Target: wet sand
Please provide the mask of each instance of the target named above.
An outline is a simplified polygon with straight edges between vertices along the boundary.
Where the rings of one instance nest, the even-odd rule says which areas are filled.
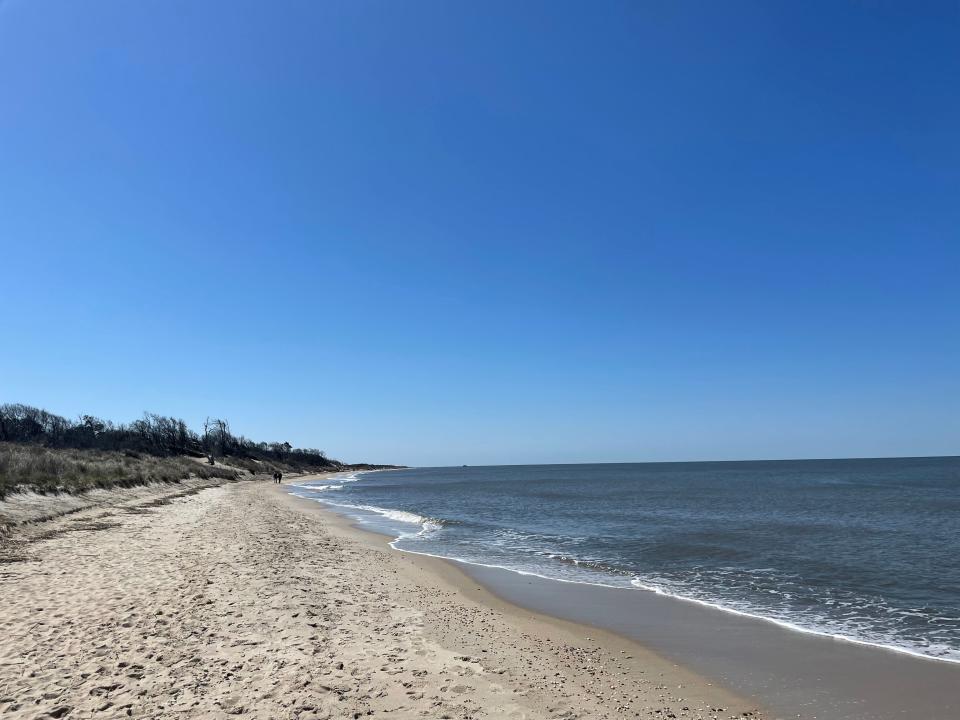
[[[828,718],[832,720],[893,720],[907,718],[934,718],[938,720],[960,719],[960,664],[932,660],[822,636],[794,631],[778,625],[641,590],[626,590],[558,582],[496,569],[465,565],[463,570],[506,600],[570,620],[599,626],[637,640],[647,647],[734,690],[761,700],[776,718]]]
[[[832,720],[896,720],[906,718],[949,720],[960,717],[960,665],[796,631],[773,623],[638,589],[629,590],[555,581],[456,561],[448,561],[503,601],[551,616],[607,630],[639,642],[642,646],[765,706],[772,718],[828,718]]]
[[[3,541],[7,560],[0,567],[0,715],[13,718],[171,717],[340,718],[383,717],[400,718],[729,718],[758,717],[756,705],[616,634],[532,612],[498,598],[448,562],[391,551],[381,536],[359,531],[318,504],[296,498],[265,480],[209,488],[184,497],[160,488],[154,498],[119,499],[15,531]]]

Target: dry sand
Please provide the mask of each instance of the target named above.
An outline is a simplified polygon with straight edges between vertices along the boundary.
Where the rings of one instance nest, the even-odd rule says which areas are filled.
[[[445,561],[391,551],[382,537],[359,531],[317,504],[291,497],[267,480],[222,485],[164,502],[162,489],[153,497],[122,500],[16,530],[0,547],[0,716],[16,718],[154,717],[357,718],[369,716],[399,718],[724,718],[760,716],[754,707],[632,643],[606,632],[534,614],[499,600]]]

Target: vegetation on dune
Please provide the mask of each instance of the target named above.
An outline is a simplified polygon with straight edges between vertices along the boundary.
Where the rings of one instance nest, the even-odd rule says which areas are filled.
[[[38,408],[20,404],[0,404],[0,498],[15,489],[29,489],[39,492],[83,492],[92,488],[140,485],[152,482],[176,482],[191,476],[237,478],[239,468],[253,473],[329,471],[346,467],[320,450],[294,448],[288,443],[257,442],[233,435],[226,420],[207,419],[202,432],[194,432],[180,419],[150,414],[128,424],[115,424],[90,415],[84,415],[73,421]],[[198,462],[195,458],[217,458],[225,467]]]
[[[127,487],[158,482],[174,483],[190,477],[236,479],[239,474],[236,469],[224,466],[211,466],[180,456],[162,457],[112,451],[65,449],[51,449],[36,445],[0,443],[0,500],[15,490],[30,490],[43,494],[62,492],[80,493],[96,488]]]

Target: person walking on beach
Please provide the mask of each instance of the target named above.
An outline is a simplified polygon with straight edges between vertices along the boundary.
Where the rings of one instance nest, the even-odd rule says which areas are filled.
[[[282,480],[282,474],[279,470],[274,473],[274,479],[276,483],[280,484]]]

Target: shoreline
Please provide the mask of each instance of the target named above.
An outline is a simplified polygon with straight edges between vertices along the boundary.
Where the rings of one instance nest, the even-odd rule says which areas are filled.
[[[373,534],[397,553],[444,562],[487,589],[491,596],[520,608],[612,633],[718,684],[759,705],[766,706],[771,717],[825,717],[855,720],[886,720],[905,716],[945,718],[960,710],[960,666],[957,662],[816,632],[698,601],[639,588],[628,594],[625,588],[552,578],[393,547],[396,537],[366,528],[342,509],[316,500],[296,498],[319,507],[350,525],[354,532]]]
[[[755,699],[742,696],[719,683],[665,657],[634,639],[587,622],[574,621],[519,604],[499,595],[493,588],[470,574],[466,563],[451,559],[393,548],[390,535],[365,528],[349,517],[322,503],[294,495],[288,490],[291,485],[277,485],[275,491],[294,507],[319,515],[335,534],[363,544],[369,548],[404,558],[447,590],[481,606],[492,609],[526,626],[526,631],[559,634],[565,642],[607,651],[630,660],[635,673],[646,675],[654,673],[661,677],[664,687],[682,688],[685,696],[682,706],[671,708],[680,717],[687,716],[689,704],[698,704],[718,710],[703,717],[773,718],[777,717]],[[654,717],[670,717],[665,713],[657,712]]]
[[[289,495],[289,487],[260,479],[222,484],[187,495],[158,494],[123,498],[20,529],[9,541],[19,554],[0,568],[0,714],[13,718],[172,717],[230,719],[237,716],[321,720],[363,717],[552,720],[676,717],[682,720],[765,718],[752,703],[623,637],[528,610],[500,599],[446,561],[393,551],[380,536],[350,527],[350,522],[316,503]]]
[[[365,518],[355,518],[356,527],[375,534],[390,538],[389,547],[400,552],[436,558],[470,568],[478,568],[478,573],[487,570],[501,571],[551,582],[619,590],[639,590],[663,597],[758,622],[766,623],[791,632],[818,637],[829,641],[847,643],[873,650],[898,654],[914,659],[960,666],[960,657],[945,657],[922,652],[911,648],[857,637],[825,629],[801,625],[789,620],[767,616],[755,611],[743,610],[710,600],[680,594],[642,583],[636,577],[628,585],[553,576],[522,569],[400,547],[394,545],[410,535],[395,536],[392,531],[370,528]],[[346,505],[316,498],[317,501],[338,515],[349,517],[353,508],[377,513],[393,520],[395,514],[406,515],[424,522],[424,527],[435,521],[412,513],[386,508],[371,508]],[[350,471],[347,477],[385,471],[379,470]],[[344,473],[332,473],[328,479],[337,479],[342,482]],[[919,459],[949,457],[954,456],[918,456]],[[751,462],[737,460],[733,461],[710,461],[732,463]],[[297,479],[309,481],[312,476]],[[912,457],[898,458],[893,459],[917,459]],[[796,462],[792,461],[763,461],[768,462]],[[415,522],[403,518],[402,522]],[[412,468],[387,468],[391,470]],[[689,464],[682,461],[673,464]],[[882,460],[887,458],[864,458]],[[661,462],[652,464],[672,464]]]

